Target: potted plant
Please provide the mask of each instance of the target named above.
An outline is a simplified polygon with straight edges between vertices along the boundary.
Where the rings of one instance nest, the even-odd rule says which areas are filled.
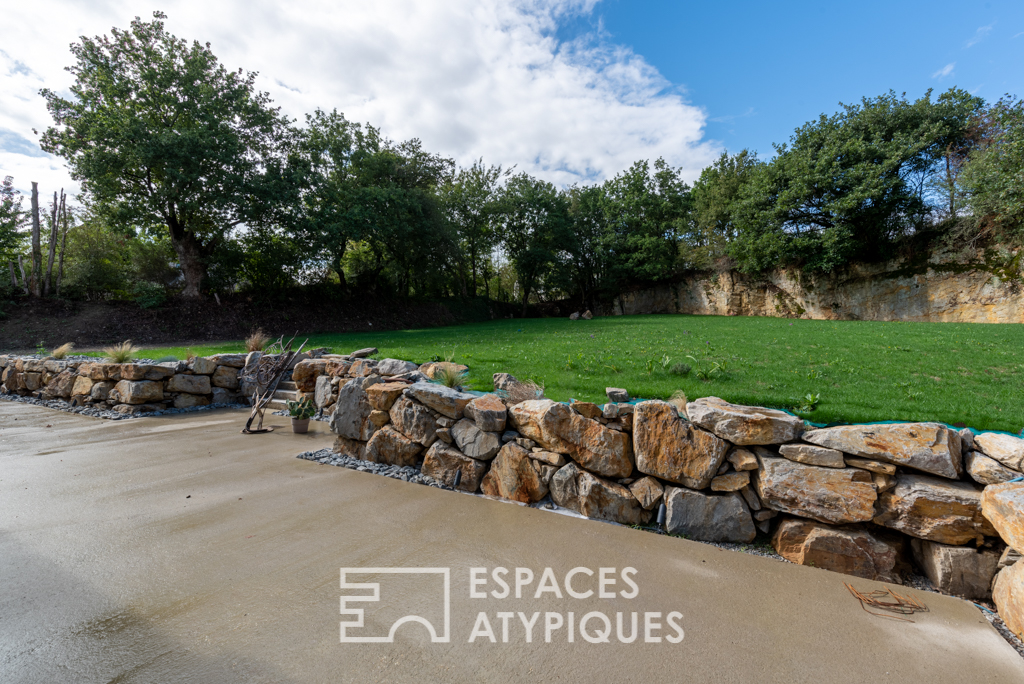
[[[290,416],[293,432],[299,434],[306,434],[310,418],[315,414],[316,409],[312,401],[308,397],[297,401],[286,401]]]

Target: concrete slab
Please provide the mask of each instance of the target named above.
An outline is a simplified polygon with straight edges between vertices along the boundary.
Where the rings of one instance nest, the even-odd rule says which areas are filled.
[[[440,682],[495,681],[596,682],[643,681],[730,682],[1024,682],[1024,661],[999,637],[976,608],[965,601],[904,589],[926,603],[931,610],[903,622],[868,615],[843,587],[845,576],[591,521],[581,520],[296,459],[293,454],[331,443],[324,424],[313,423],[310,434],[239,435],[244,412],[220,411],[132,421],[108,422],[0,401],[0,680],[6,682]],[[424,626],[407,623],[396,632],[394,644],[340,643],[341,567],[450,567],[450,643],[432,643]],[[421,614],[440,625],[443,621],[443,596],[433,578],[378,575],[349,576],[351,580],[380,583],[382,602],[347,604],[367,611],[365,627],[348,629],[349,634],[386,634],[396,615]],[[635,567],[636,598],[572,598],[564,592],[565,574],[573,568],[615,568],[613,591],[629,590],[620,573],[624,567]],[[536,576],[521,597],[470,599],[470,567],[499,568],[530,568]],[[644,643],[644,612],[661,612],[661,637],[677,635],[665,622],[669,611],[681,612],[682,642]],[[587,643],[578,623],[590,611],[602,612],[612,620],[611,643]],[[550,644],[544,638],[547,613],[575,616],[574,641],[569,644],[566,626],[552,629]],[[481,612],[487,614],[497,640],[467,641]],[[548,566],[562,588],[562,598],[534,592]],[[624,614],[624,636],[631,636],[631,613],[638,612],[640,637],[622,644],[614,627],[618,612]],[[574,591],[599,590],[596,577],[573,576]],[[540,613],[529,644],[518,614]],[[508,643],[502,643],[501,611],[511,613]],[[859,590],[885,586],[854,579]],[[286,429],[287,419],[271,417],[269,422]],[[592,618],[588,634],[601,624]]]

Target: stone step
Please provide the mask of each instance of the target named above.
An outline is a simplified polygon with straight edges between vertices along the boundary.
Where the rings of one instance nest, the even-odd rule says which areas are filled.
[[[272,399],[266,406],[266,411],[271,412],[281,410],[286,410],[288,409],[287,405],[284,400],[278,399]]]
[[[297,400],[298,396],[297,391],[293,390],[285,390],[279,389],[273,394],[273,399],[278,400]]]
[[[297,387],[294,381],[282,381],[278,384],[278,390],[297,391]]]

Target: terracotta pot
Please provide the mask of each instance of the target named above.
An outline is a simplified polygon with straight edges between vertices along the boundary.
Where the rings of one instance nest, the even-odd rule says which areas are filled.
[[[307,433],[310,418],[300,419],[292,417],[291,421],[293,433],[299,434],[303,434]]]

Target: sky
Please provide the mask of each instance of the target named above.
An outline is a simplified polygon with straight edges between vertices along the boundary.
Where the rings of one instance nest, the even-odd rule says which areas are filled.
[[[158,5],[132,0],[37,0],[5,8],[0,31],[0,176],[11,175],[21,190],[37,180],[44,196],[59,188],[78,190],[61,161],[39,150],[37,133],[51,123],[38,89],[45,86],[66,94],[71,82],[69,45],[81,35],[99,35],[159,9],[168,15],[167,28],[178,36],[212,43],[213,51],[228,68],[259,71],[258,86],[300,124],[306,111],[337,108],[351,120],[372,123],[391,139],[421,138],[426,148],[467,165],[478,159],[531,173],[561,186],[599,181],[625,170],[636,160],[663,157],[691,181],[723,151],[756,150],[764,159],[799,125],[840,105],[893,90],[912,98],[958,86],[993,101],[1005,93],[1024,94],[1024,2],[864,1],[857,3],[674,2],[657,0],[329,0],[289,3],[266,0],[166,0]]]

